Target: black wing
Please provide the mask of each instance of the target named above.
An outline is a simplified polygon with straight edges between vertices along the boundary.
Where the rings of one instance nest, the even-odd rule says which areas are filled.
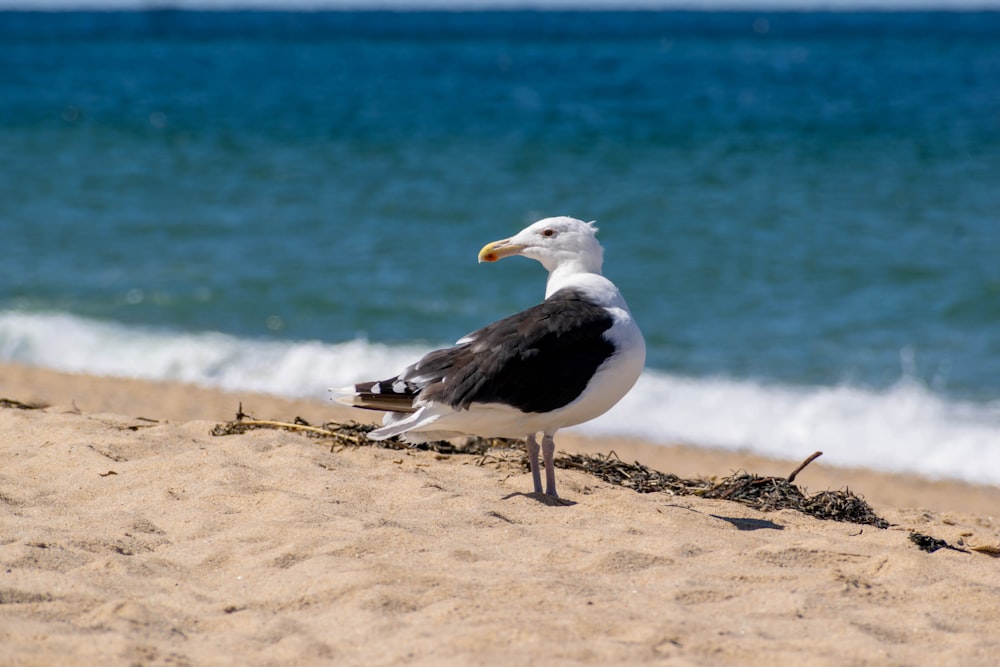
[[[561,290],[539,305],[489,325],[469,335],[469,341],[454,347],[431,352],[400,376],[422,387],[420,398],[445,403],[456,409],[466,409],[473,403],[504,403],[525,412],[547,412],[564,406],[576,399],[584,390],[598,367],[616,351],[614,345],[603,336],[614,322],[607,310],[589,302],[574,290]]]

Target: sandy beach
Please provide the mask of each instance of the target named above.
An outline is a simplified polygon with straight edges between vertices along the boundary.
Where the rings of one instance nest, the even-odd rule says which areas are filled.
[[[261,419],[349,420],[360,415],[326,404],[171,384],[67,374],[13,365],[0,365],[0,397],[43,409],[26,409],[10,401],[0,413],[0,665],[522,665],[526,664],[817,665],[995,664],[1000,650],[1000,559],[974,548],[1000,546],[1000,488],[825,466],[821,457],[795,480],[811,491],[849,487],[892,524],[888,529],[816,519],[790,509],[764,513],[730,501],[634,492],[578,471],[556,471],[567,506],[551,505],[529,494],[531,479],[513,456],[484,462],[470,455],[338,446],[298,433],[271,429],[214,437],[211,428],[234,417],[238,407]],[[558,447],[568,452],[610,452],[680,476],[721,477],[740,470],[785,477],[799,462],[770,460],[744,453],[560,434]],[[910,538],[915,531],[955,546],[925,553]]]

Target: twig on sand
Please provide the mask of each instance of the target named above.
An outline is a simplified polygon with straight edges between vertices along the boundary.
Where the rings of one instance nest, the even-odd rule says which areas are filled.
[[[808,457],[788,476],[787,480],[789,483],[793,483],[797,475],[807,466],[818,457],[822,455],[822,451],[817,451]]]
[[[246,420],[241,422],[241,425],[248,427],[272,427],[295,431],[305,431],[321,435],[333,437],[335,433],[326,429],[303,424],[266,420]]]
[[[328,422],[319,427],[313,426],[299,416],[292,422],[288,422],[272,420],[259,420],[244,412],[242,403],[240,403],[234,420],[221,424],[216,425],[210,433],[214,436],[221,436],[241,434],[258,429],[277,429],[302,432],[313,437],[331,438],[335,440],[331,450],[339,444],[344,445],[362,446],[373,444],[366,438],[366,433],[370,431],[371,427],[354,423],[342,424],[335,422]]]

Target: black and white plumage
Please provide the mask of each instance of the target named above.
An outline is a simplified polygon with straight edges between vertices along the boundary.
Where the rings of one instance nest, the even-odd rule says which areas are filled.
[[[496,261],[507,256],[522,255],[539,261],[550,272],[543,303],[488,325],[460,339],[453,347],[433,351],[391,379],[357,384],[339,400],[355,407],[386,411],[382,427],[369,434],[374,440],[398,436],[411,443],[467,436],[526,438],[535,492],[542,493],[537,434],[542,433],[541,449],[545,470],[547,495],[556,496],[553,462],[555,432],[561,428],[582,423],[605,413],[631,389],[645,366],[645,342],[618,288],[601,274],[603,255],[593,224],[564,216],[540,220],[512,237],[488,244],[479,252],[479,261]]]

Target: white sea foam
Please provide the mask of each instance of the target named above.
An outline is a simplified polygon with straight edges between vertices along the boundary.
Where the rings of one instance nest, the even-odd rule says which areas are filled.
[[[661,443],[686,443],[730,449],[744,449],[765,455],[800,460],[817,450],[824,451],[824,461],[832,465],[855,466],[1000,485],[1000,399],[985,405],[944,399],[914,381],[905,379],[882,391],[848,386],[795,387],[766,385],[760,382],[719,378],[684,378],[647,370],[634,390],[606,415],[580,428],[586,433],[630,435]]]
[[[287,342],[243,339],[221,333],[180,333],[134,327],[85,319],[65,314],[36,314],[0,311],[0,360],[51,368],[64,371],[155,380],[179,381],[228,390],[247,390],[291,397],[325,398],[328,387],[348,385],[368,376],[389,377],[428,350],[417,346],[390,346],[357,339],[334,345],[315,341]]]
[[[613,411],[577,429],[588,434],[627,435],[667,444],[680,442],[749,451],[798,460],[817,450],[825,451],[824,461],[834,465],[858,466],[1000,485],[1000,399],[988,404],[966,403],[944,398],[906,378],[884,392],[848,386],[812,387],[770,386],[756,381],[719,378],[686,378],[648,370],[635,388]],[[359,380],[391,376],[430,348],[419,346],[390,346],[359,339],[341,343],[256,341],[215,333],[176,333],[95,321],[64,314],[43,314],[0,311],[0,360],[75,372],[185,382],[231,390],[250,390],[292,397],[326,398],[328,387],[348,385]]]

